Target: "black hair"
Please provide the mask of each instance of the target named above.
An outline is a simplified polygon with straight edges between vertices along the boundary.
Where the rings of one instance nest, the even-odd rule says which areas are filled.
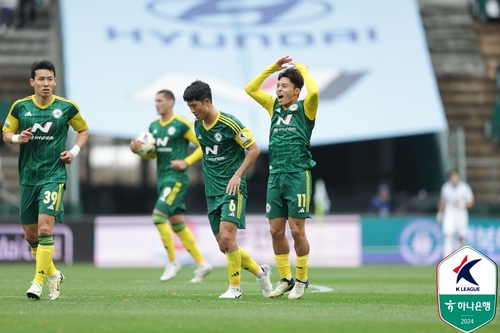
[[[163,94],[165,98],[170,99],[175,101],[175,98],[173,93],[169,90],[161,90],[156,94]]]
[[[278,75],[278,80],[279,80],[283,77],[285,77],[289,79],[296,89],[297,88],[302,89],[302,88],[304,84],[304,80],[302,74],[297,69],[293,67],[289,67],[283,71]]]
[[[212,95],[210,86],[206,83],[199,80],[192,82],[185,90],[183,96],[184,101],[188,102],[191,101],[198,101],[203,102],[207,97],[212,104]]]
[[[54,79],[56,76],[56,72],[55,67],[50,61],[46,60],[39,60],[41,61],[36,61],[32,64],[31,69],[31,78],[34,79],[36,74],[36,70],[44,69],[52,71],[54,74]]]

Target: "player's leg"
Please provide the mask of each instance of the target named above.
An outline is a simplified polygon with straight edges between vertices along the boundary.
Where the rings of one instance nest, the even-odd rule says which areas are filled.
[[[198,245],[194,236],[190,229],[186,226],[185,221],[184,215],[175,214],[177,215],[172,215],[169,219],[173,230],[177,235],[181,241],[184,247],[190,254],[193,258],[197,266],[194,272],[194,276],[191,282],[196,283],[202,282],[203,278],[209,274],[213,269],[211,264],[206,261],[198,246]]]
[[[308,261],[310,248],[305,229],[305,222],[306,218],[310,218],[310,209],[311,187],[312,183],[309,171],[300,172],[287,174],[284,183],[287,185],[283,195],[287,202],[289,215],[288,219],[292,236],[294,240],[294,245],[296,256],[296,282],[292,290],[289,295],[289,299],[298,299],[302,297],[308,285]]]
[[[181,266],[176,259],[175,247],[173,235],[170,225],[167,222],[168,217],[172,215],[176,208],[174,202],[176,194],[181,184],[177,185],[177,182],[166,182],[159,185],[158,188],[159,197],[155,205],[152,216],[152,219],[160,235],[163,244],[168,256],[168,263],[167,263],[163,273],[160,278],[160,281],[167,281],[175,277],[180,270]]]
[[[276,288],[269,294],[269,297],[278,297],[282,295],[293,288],[294,282],[291,271],[289,255],[290,249],[288,241],[285,234],[286,226],[286,220],[288,215],[286,202],[283,200],[282,193],[283,174],[270,174],[268,181],[266,200],[266,216],[269,220],[271,234],[276,266],[281,279],[277,284]]]
[[[468,227],[469,223],[468,222],[468,218],[467,214],[464,214],[458,218],[457,223],[457,233],[459,242],[461,247],[465,246],[467,242]]]
[[[36,257],[37,265],[37,273],[46,267],[46,275],[48,278],[48,283],[49,291],[48,296],[49,300],[57,300],[60,296],[60,285],[65,279],[64,275],[56,269],[52,261],[54,252],[54,243],[53,230],[55,221],[62,222],[64,214],[63,198],[64,194],[65,184],[59,183],[50,183],[42,186],[39,196],[39,215],[38,220],[39,244]]]
[[[445,214],[443,220],[442,226],[443,240],[443,257],[446,257],[454,251],[455,244],[455,235],[457,231],[455,217],[450,214]]]

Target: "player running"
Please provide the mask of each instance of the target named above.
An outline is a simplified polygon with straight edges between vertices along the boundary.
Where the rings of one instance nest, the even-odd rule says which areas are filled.
[[[172,92],[168,90],[161,90],[156,94],[155,103],[160,118],[150,124],[149,131],[155,137],[157,146],[156,154],[152,156],[157,158],[157,181],[158,199],[153,210],[152,217],[154,223],[160,234],[164,246],[167,252],[169,260],[159,281],[167,281],[175,277],[182,267],[176,258],[173,234],[170,227],[166,221],[168,219],[174,231],[180,239],[183,245],[193,258],[197,265],[191,282],[196,283],[202,282],[203,278],[212,271],[212,265],[206,261],[198,246],[192,233],[185,223],[184,213],[186,209],[184,198],[189,186],[189,176],[187,168],[202,157],[201,149],[192,129],[192,124],[183,117],[173,112],[173,106],[175,102],[175,98]],[[133,139],[130,144],[130,148],[135,154],[140,150],[141,143]],[[190,141],[198,147],[194,152],[188,155],[188,149]]]
[[[246,173],[258,156],[260,151],[249,129],[242,125],[240,121],[233,116],[216,110],[212,104],[212,93],[209,85],[200,81],[195,81],[185,89],[183,98],[196,118],[194,126],[196,136],[200,143],[203,154],[203,169],[209,222],[220,249],[226,256],[230,286],[219,298],[242,298],[242,293],[240,285],[241,277],[241,267],[255,275],[262,288],[263,295],[267,297],[272,290],[270,279],[271,272],[269,265],[258,265],[245,250],[239,247],[236,241],[237,229],[245,229],[245,213],[247,193]]]
[[[27,293],[28,298],[37,299],[41,297],[44,280],[47,275],[49,289],[48,296],[49,300],[57,300],[60,295],[60,285],[65,279],[64,275],[57,270],[53,262],[54,246],[53,228],[56,221],[63,222],[63,198],[67,176],[65,164],[71,164],[88,140],[89,134],[88,125],[81,115],[79,108],[74,102],[52,94],[57,83],[55,66],[45,59],[32,64],[30,83],[36,93],[13,103],[3,127],[3,138],[5,142],[20,145],[19,162],[20,192],[20,218],[25,234],[25,238],[31,247],[31,251],[36,260],[35,276]],[[69,124],[77,133],[74,146],[68,152],[65,148]]]
[[[286,56],[269,66],[246,86],[245,91],[263,107],[267,110],[271,118],[271,122],[269,142],[269,175],[267,193],[266,215],[269,219],[276,265],[281,278],[274,290],[270,293],[269,297],[279,297],[290,290],[289,299],[298,299],[303,296],[308,285],[308,260],[310,247],[305,232],[305,219],[310,218],[311,178],[310,169],[315,166],[310,150],[310,139],[315,123],[319,100],[319,92],[316,84],[309,74],[306,65],[299,63],[293,63],[291,58]],[[285,232],[287,218],[293,236],[296,255],[296,282],[292,276],[289,256],[290,248]],[[280,70],[275,98],[260,88],[267,77]],[[304,100],[299,100],[299,94],[305,82],[308,93]]]

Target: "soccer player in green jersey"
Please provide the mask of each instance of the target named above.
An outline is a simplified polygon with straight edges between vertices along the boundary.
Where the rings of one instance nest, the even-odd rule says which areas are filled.
[[[196,283],[202,282],[203,278],[212,271],[212,266],[207,262],[202,254],[190,229],[186,226],[184,215],[186,208],[183,200],[189,185],[189,176],[187,167],[202,158],[201,149],[192,129],[192,123],[183,117],[173,112],[173,106],[175,102],[175,98],[172,92],[168,90],[161,90],[156,94],[155,101],[157,112],[161,117],[150,124],[149,131],[156,138],[156,154],[152,156],[157,158],[157,186],[159,198],[156,202],[152,216],[153,221],[160,234],[163,243],[168,255],[169,261],[160,279],[162,281],[167,281],[175,277],[182,267],[176,259],[173,235],[170,227],[166,222],[168,218],[174,231],[180,239],[183,245],[193,258],[197,265],[191,282]],[[131,150],[135,153],[140,149],[141,143],[133,139],[130,144]],[[198,147],[193,153],[188,156],[188,149],[190,141]]]
[[[56,221],[63,222],[63,196],[67,177],[65,164],[71,164],[89,137],[88,125],[81,115],[79,108],[74,102],[52,94],[56,85],[56,71],[54,65],[45,59],[32,64],[30,83],[34,90],[34,95],[15,101],[11,107],[2,130],[4,142],[20,145],[19,168],[21,201],[20,206],[20,218],[25,234],[25,238],[30,245],[32,253],[36,260],[36,274],[27,293],[28,298],[36,299],[40,298],[45,277],[47,276],[49,289],[48,296],[49,300],[59,299],[60,293],[60,285],[65,276],[56,269],[52,260],[54,252],[53,228]],[[69,125],[77,132],[74,146],[68,152],[65,147]]]
[[[267,193],[266,215],[269,219],[276,265],[278,269],[281,279],[274,290],[270,293],[269,297],[278,297],[290,290],[289,299],[298,299],[303,296],[308,285],[308,268],[309,246],[305,231],[305,219],[310,217],[309,211],[311,192],[311,179],[310,170],[315,164],[309,149],[311,136],[314,125],[319,102],[319,92],[316,84],[309,74],[305,64],[297,63],[292,66],[292,59],[287,56],[280,59],[268,67],[248,84],[245,89],[248,94],[267,110],[271,118],[271,122],[269,142],[269,175]],[[292,276],[289,257],[290,247],[285,235],[286,221],[288,220],[293,238],[296,256],[296,282]],[[285,69],[279,74],[275,98],[260,88],[266,78],[273,73]],[[305,82],[308,93],[304,100],[299,100],[299,94]]]
[[[204,175],[205,189],[209,222],[219,248],[226,256],[230,287],[218,298],[242,298],[242,293],[240,285],[242,267],[255,275],[262,288],[263,295],[267,298],[272,289],[270,278],[271,273],[269,265],[258,265],[245,250],[239,247],[236,241],[237,229],[245,229],[245,211],[247,194],[246,173],[260,153],[259,149],[249,129],[242,125],[240,121],[232,115],[218,111],[212,104],[212,93],[209,85],[201,81],[195,81],[185,89],[183,97],[196,119],[194,126],[196,136],[201,146],[203,154],[202,166]]]

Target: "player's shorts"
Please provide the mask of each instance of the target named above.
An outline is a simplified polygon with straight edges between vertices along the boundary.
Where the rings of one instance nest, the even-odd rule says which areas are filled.
[[[34,224],[38,224],[38,214],[44,214],[54,216],[56,221],[63,222],[64,209],[63,204],[63,197],[65,189],[65,184],[59,183],[50,183],[36,186],[26,185],[20,185],[20,220],[23,225]]]
[[[310,209],[311,189],[312,183],[310,170],[291,173],[282,173],[270,174],[268,180],[266,206],[266,218],[290,217],[295,218],[310,218]]]
[[[160,211],[168,216],[181,215],[185,214],[186,207],[184,201],[184,197],[187,192],[188,188],[188,182],[183,182],[167,181],[158,186],[158,190],[159,196],[157,200],[154,208]]]
[[[443,218],[442,230],[444,235],[456,235],[462,238],[467,238],[468,232],[468,213],[457,213],[445,214]]]
[[[245,229],[246,225],[245,220],[245,214],[247,194],[238,193],[237,195],[231,195],[227,194],[218,196],[206,196],[208,216],[213,234],[216,235],[220,233],[220,225],[221,221],[230,222],[236,225],[238,229]]]

